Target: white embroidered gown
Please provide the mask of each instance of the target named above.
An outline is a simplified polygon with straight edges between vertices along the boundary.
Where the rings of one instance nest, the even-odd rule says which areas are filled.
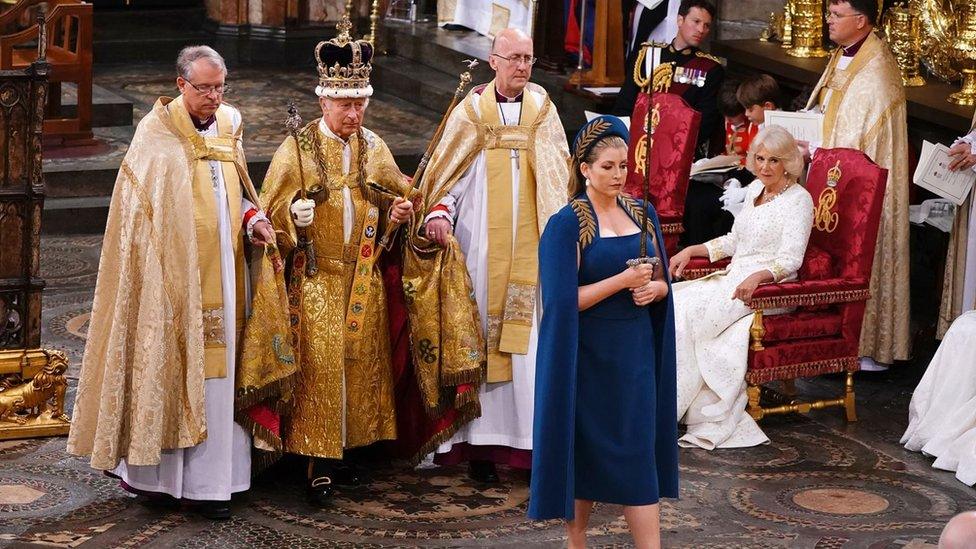
[[[908,450],[919,451],[936,458],[932,467],[956,472],[956,478],[968,485],[976,485],[976,378],[973,374],[976,367],[976,311],[971,310],[958,317],[952,324],[913,394],[909,408],[909,425],[901,440]]]
[[[697,446],[705,449],[747,447],[765,443],[769,440],[745,410],[747,401],[745,375],[752,310],[732,296],[737,286],[756,271],[769,270],[777,282],[794,279],[803,259],[812,226],[813,206],[810,194],[796,183],[765,204],[754,207],[754,202],[763,189],[762,183],[757,180],[748,186],[744,206],[728,234],[705,243],[711,262],[732,256],[728,270],[697,280],[678,283],[673,286],[674,296],[677,362],[677,412],[680,422],[687,426],[687,433],[678,440],[681,446]],[[782,313],[774,310],[764,314]]]

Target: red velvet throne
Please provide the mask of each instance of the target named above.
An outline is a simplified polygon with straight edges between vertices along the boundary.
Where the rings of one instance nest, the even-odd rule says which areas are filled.
[[[692,108],[678,95],[665,93],[655,93],[653,101],[656,115],[652,112],[652,125],[655,129],[651,158],[650,199],[658,214],[665,240],[665,248],[669,256],[677,252],[678,237],[683,230],[682,220],[684,214],[685,202],[701,118],[701,114]],[[625,192],[636,198],[642,198],[642,187],[646,163],[647,143],[644,124],[651,97],[642,91],[638,96],[631,119],[628,161],[629,169]]]
[[[887,178],[887,170],[879,167],[861,152],[851,149],[819,149],[812,162],[806,186],[815,203],[814,225],[802,266],[795,281],[761,285],[755,292],[750,306],[755,311],[750,332],[751,341],[746,376],[749,397],[748,412],[757,420],[771,414],[802,412],[833,406],[844,406],[848,421],[856,421],[853,375],[859,368],[859,343]],[[793,400],[793,381],[797,378],[846,372],[845,393],[837,399],[803,402]],[[774,381],[784,382],[787,403],[772,407],[761,407],[760,400],[762,385]],[[686,278],[697,278],[722,267],[697,258],[685,270]],[[792,313],[763,317],[763,309],[796,307]]]

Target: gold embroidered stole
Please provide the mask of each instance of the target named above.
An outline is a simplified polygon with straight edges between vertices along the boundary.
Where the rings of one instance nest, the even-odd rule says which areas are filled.
[[[823,147],[833,147],[833,133],[840,108],[847,90],[858,73],[873,59],[878,55],[880,48],[885,47],[883,41],[872,33],[865,41],[846,69],[839,69],[838,65],[843,53],[842,47],[837,49],[817,87],[811,96],[810,106],[820,106],[824,115],[823,122]]]
[[[493,80],[480,97],[480,132],[485,132],[483,139],[487,170],[488,305],[488,382],[512,381],[511,354],[527,354],[534,309],[538,272],[537,252],[539,241],[536,200],[536,181],[530,161],[539,117],[539,109],[529,97],[523,97],[519,125],[505,125],[500,118]],[[517,151],[520,179],[518,187],[517,217],[513,211],[512,150]]]
[[[235,261],[235,276],[238,296],[237,303],[227,305],[236,307],[236,329],[239,333],[244,321],[243,296],[243,268],[241,208],[242,197],[241,182],[235,164],[238,137],[233,134],[233,125],[227,109],[218,109],[216,113],[217,136],[202,137],[196,130],[183,103],[181,96],[167,107],[176,128],[190,143],[195,161],[193,167],[194,222],[198,251],[205,350],[205,378],[219,378],[227,376],[225,329],[220,254],[220,234],[218,230],[218,206],[214,190],[216,183],[210,161],[218,161],[223,176],[230,222],[231,239]]]

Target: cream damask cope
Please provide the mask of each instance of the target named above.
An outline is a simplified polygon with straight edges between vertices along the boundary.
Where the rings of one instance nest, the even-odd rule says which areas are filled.
[[[306,186],[321,184],[329,190],[324,200],[316,205],[313,223],[307,228],[308,236],[315,244],[319,271],[314,276],[300,278],[301,307],[298,312],[301,329],[299,348],[301,364],[292,404],[283,421],[284,448],[288,452],[326,458],[341,458],[344,450],[396,437],[391,356],[385,293],[381,273],[377,265],[361,277],[362,288],[352,288],[365,218],[371,204],[378,206],[381,222],[386,221],[388,202],[361,186],[359,174],[361,147],[365,144],[365,179],[397,192],[406,190],[403,178],[386,144],[372,132],[364,129],[363,140],[351,137],[352,157],[349,174],[342,174],[343,143],[321,134],[316,119],[298,134]],[[301,188],[296,142],[289,136],[276,152],[266,177],[262,200],[279,235],[279,245],[284,251],[293,249],[297,234],[288,209]],[[349,353],[345,329],[348,302],[352,291],[366,297],[360,329],[361,337],[356,353]],[[353,214],[350,241],[344,242],[343,221],[346,209],[343,187],[348,189]]]
[[[911,349],[909,314],[908,187],[909,183],[908,160],[907,107],[901,72],[891,52],[881,39],[871,34],[845,70],[837,67],[843,50],[837,50],[812,95],[808,108],[824,109],[823,148],[852,148],[863,152],[878,165],[888,170],[888,178],[871,280],[871,299],[867,302],[861,337],[861,355],[886,363],[909,358]],[[822,91],[826,86],[832,90],[828,105],[821,105]]]

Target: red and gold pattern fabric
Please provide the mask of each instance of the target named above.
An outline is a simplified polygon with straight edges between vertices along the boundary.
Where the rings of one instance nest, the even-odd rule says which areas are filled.
[[[655,93],[652,99],[647,93],[640,93],[633,112],[628,157],[628,177],[624,191],[634,198],[642,198],[642,188],[647,159],[648,141],[645,135],[644,121],[649,109],[657,109],[657,115],[652,111],[652,123],[657,120],[651,150],[650,200],[658,213],[665,239],[665,247],[669,255],[677,251],[677,238],[680,233],[691,169],[702,115],[691,107],[679,96],[668,93]]]

